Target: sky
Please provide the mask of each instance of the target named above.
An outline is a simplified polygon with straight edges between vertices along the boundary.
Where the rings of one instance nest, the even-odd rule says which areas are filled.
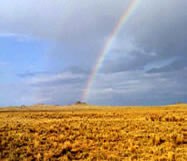
[[[102,50],[120,18],[124,14],[132,0],[119,0],[115,1],[111,0],[78,0],[74,1],[68,0],[46,0],[45,2],[42,0],[2,0],[0,3],[0,106],[39,104],[38,103],[61,105],[70,104],[80,100],[85,90],[87,83],[100,55]],[[158,105],[169,104],[179,102],[187,102],[187,87],[186,83],[187,77],[187,11],[187,0],[137,0],[135,8],[130,14],[127,21],[122,24],[118,33],[114,35],[111,43],[102,63],[95,76],[87,97],[86,102],[91,104],[108,105]]]

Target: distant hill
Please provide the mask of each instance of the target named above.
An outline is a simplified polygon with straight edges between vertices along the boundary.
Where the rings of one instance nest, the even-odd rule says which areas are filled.
[[[87,110],[100,109],[104,109],[108,108],[108,109],[127,108],[125,109],[132,108],[136,109],[143,108],[152,109],[156,108],[173,109],[179,109],[187,108],[187,104],[180,103],[168,105],[162,106],[104,106],[94,105],[90,105],[84,102],[78,101],[71,105],[62,106],[58,105],[54,105],[38,104],[33,105],[29,106],[21,105],[23,106],[16,106],[4,107],[0,108],[0,112],[7,111],[52,111],[75,110]]]

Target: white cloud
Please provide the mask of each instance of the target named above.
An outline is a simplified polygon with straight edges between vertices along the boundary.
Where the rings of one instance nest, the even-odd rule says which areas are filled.
[[[49,74],[40,74],[27,78],[28,83],[32,85],[46,83],[50,82],[54,82],[66,80],[79,79],[84,77],[84,75],[80,74],[74,74],[70,72],[63,72],[65,73]]]

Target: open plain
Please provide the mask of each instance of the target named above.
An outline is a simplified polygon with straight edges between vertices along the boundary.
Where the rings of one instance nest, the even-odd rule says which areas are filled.
[[[43,160],[50,161],[61,160],[81,160],[100,161],[104,160],[115,161],[136,161],[187,161],[187,105],[183,104],[155,107],[102,107],[87,105],[73,105],[65,107],[57,106],[37,105],[29,107],[23,107],[1,108],[0,111],[0,160],[7,160],[14,161],[27,160],[29,161],[34,160],[38,161]]]

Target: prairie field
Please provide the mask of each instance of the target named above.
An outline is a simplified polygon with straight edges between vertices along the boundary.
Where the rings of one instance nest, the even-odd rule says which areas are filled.
[[[38,105],[30,107],[0,108],[0,160],[4,161],[8,160],[13,161],[20,161],[24,160],[33,161],[33,160],[40,161],[61,161],[75,160],[88,161],[100,161],[104,160],[111,161],[181,161],[187,161],[187,105],[183,104],[155,107],[104,107],[84,105],[72,105],[67,107]]]

